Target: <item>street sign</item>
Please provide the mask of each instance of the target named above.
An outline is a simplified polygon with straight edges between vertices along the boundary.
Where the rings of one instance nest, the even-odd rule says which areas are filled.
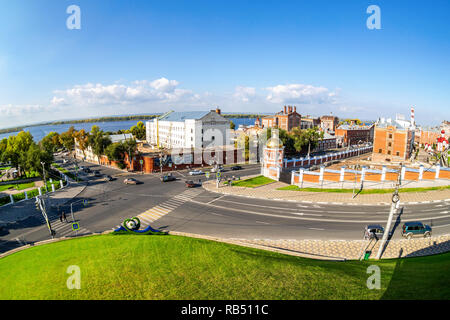
[[[143,160],[140,160],[140,164],[142,165],[143,164]]]
[[[204,173],[206,174],[205,175],[208,180],[210,176],[210,172],[208,171]]]
[[[88,204],[88,200],[84,199],[83,201],[83,205],[86,206]]]
[[[72,230],[76,231],[80,229],[80,226],[78,222],[74,222],[73,224],[72,222]]]

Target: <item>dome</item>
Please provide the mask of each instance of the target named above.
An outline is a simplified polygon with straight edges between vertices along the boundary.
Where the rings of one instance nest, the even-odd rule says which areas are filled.
[[[283,146],[282,141],[278,139],[273,137],[269,139],[266,145],[269,148],[282,148]]]

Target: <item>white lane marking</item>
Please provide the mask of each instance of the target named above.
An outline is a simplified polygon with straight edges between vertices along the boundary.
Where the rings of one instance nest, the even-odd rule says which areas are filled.
[[[285,216],[281,215],[264,213],[247,210],[232,208],[223,207],[212,204],[208,204],[193,200],[191,202],[202,205],[210,206],[212,207],[239,212],[253,214],[258,215],[275,217],[279,218],[300,220],[315,221],[329,222],[344,223],[359,223],[357,224],[366,223],[387,223],[387,217],[386,220],[358,220],[360,221],[354,219],[350,220],[326,219],[311,218],[305,217],[301,217]],[[423,219],[431,220],[431,219],[435,220],[447,218],[450,218],[450,214],[445,216],[427,217]],[[417,218],[413,219],[403,219],[403,222],[417,221]]]
[[[433,226],[433,228],[437,228],[450,226],[450,224],[445,224],[447,225]]]
[[[254,204],[240,202],[236,201],[226,200],[221,200],[219,201],[224,202],[233,203],[239,205],[250,206],[266,208],[272,209],[283,210],[293,210],[297,211],[299,209],[295,208],[286,208],[270,206]],[[320,210],[305,210],[303,211],[320,212],[324,212],[326,211]],[[307,208],[309,208],[311,207],[305,206],[303,207]],[[218,200],[220,199],[215,199]],[[226,196],[225,194],[224,196]]]
[[[311,214],[305,213],[299,212],[301,213],[294,212],[296,213],[289,213],[291,214],[303,216],[305,215],[312,216],[320,216],[320,217],[324,215],[318,214]]]
[[[256,220],[255,222],[263,224],[270,225],[270,223],[259,221]]]
[[[208,204],[209,204],[215,201],[219,200],[224,197],[226,196],[224,195],[221,196],[221,197],[214,199],[208,202]]]
[[[311,230],[323,231],[326,229],[318,228],[307,228]]]

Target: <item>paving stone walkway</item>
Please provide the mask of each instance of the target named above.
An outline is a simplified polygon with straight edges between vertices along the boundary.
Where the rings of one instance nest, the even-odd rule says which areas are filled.
[[[314,257],[318,259],[327,259],[331,258],[351,260],[358,260],[363,256],[366,251],[371,251],[371,259],[376,257],[381,241],[357,240],[338,240],[334,241],[326,240],[262,240],[232,239],[245,244],[253,244],[269,248],[276,248],[304,254],[310,257]],[[394,240],[389,241],[386,246],[382,257],[384,259],[415,257],[443,253],[450,251],[450,235],[446,235],[437,237]]]
[[[312,192],[285,190],[277,190],[278,188],[288,186],[288,184],[281,182],[276,182],[258,187],[254,188],[239,187],[220,184],[219,188],[216,188],[216,181],[208,181],[203,184],[203,188],[209,191],[232,195],[264,199],[281,200],[304,202],[343,204],[367,205],[380,204],[390,204],[392,195],[388,193],[384,194],[363,194],[357,195],[354,199],[352,193],[320,192]],[[445,190],[418,192],[412,192],[400,193],[400,199],[401,203],[426,203],[442,201],[450,201],[450,189]],[[249,178],[253,176],[242,177],[241,180]]]

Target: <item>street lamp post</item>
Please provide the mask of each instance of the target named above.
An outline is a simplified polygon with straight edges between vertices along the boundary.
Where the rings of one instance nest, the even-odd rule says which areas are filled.
[[[46,189],[46,192],[48,192],[48,187],[46,182],[45,167],[44,168],[45,162],[41,162],[43,169],[44,180],[44,184]]]

